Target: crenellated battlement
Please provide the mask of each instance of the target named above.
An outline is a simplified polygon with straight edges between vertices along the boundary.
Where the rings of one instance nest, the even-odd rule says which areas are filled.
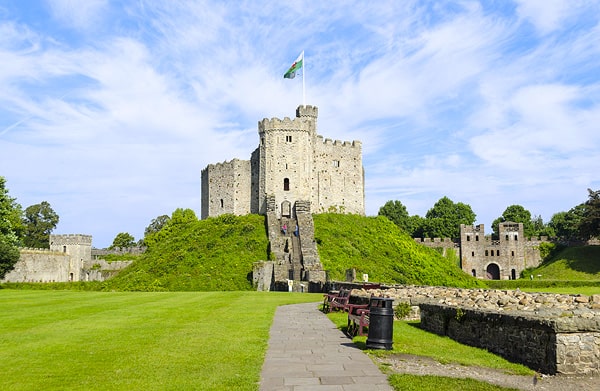
[[[318,109],[316,106],[308,105],[302,105],[297,108],[296,112],[296,116],[299,118],[306,117],[316,119],[318,116]]]
[[[450,238],[414,238],[414,240],[418,243],[454,243],[454,241]]]
[[[205,172],[212,169],[218,169],[216,170],[222,169],[226,170],[227,169],[231,169],[235,168],[242,163],[248,161],[244,161],[237,158],[235,158],[229,161],[219,162],[221,163],[208,164],[205,168],[200,171]]]
[[[319,142],[327,146],[335,146],[353,148],[361,148],[362,146],[362,142],[357,140],[349,141],[333,140],[329,138],[325,138],[321,135],[317,135],[317,142]]]
[[[298,131],[311,132],[311,126],[306,120],[299,118],[290,119],[289,117],[286,117],[282,120],[277,118],[273,118],[269,119],[266,118],[258,122],[258,130],[260,134],[267,132],[276,131]]]
[[[484,233],[484,224],[474,225],[469,225],[461,224],[460,227],[461,232],[468,233]]]
[[[296,116],[293,120],[286,116],[283,120],[275,117],[269,119],[265,118],[261,121],[258,122],[258,130],[260,135],[266,132],[277,131],[295,131],[314,132],[316,129],[316,120],[318,116],[318,107],[309,105],[307,106],[299,106],[296,111]]]
[[[52,249],[46,248],[31,248],[25,247],[19,249],[21,254],[38,254],[59,255],[63,255],[64,253]]]
[[[92,246],[92,235],[74,234],[50,234],[50,242],[51,246],[54,245],[87,245]]]

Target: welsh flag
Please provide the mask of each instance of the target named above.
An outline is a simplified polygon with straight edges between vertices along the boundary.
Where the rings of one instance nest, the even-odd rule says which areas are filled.
[[[291,66],[288,71],[284,74],[284,78],[292,79],[296,77],[296,73],[303,65],[303,60],[304,52],[302,52]]]

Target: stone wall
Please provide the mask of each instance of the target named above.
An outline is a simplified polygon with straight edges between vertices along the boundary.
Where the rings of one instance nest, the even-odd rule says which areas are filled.
[[[66,253],[44,249],[22,249],[19,261],[15,264],[14,269],[6,274],[2,282],[64,282],[72,280],[70,265],[70,256]]]
[[[518,290],[493,290],[438,287],[401,286],[375,290],[353,290],[351,295],[365,298],[371,295],[394,298],[394,306],[401,302],[406,302],[420,309],[421,326],[426,330],[449,337],[465,344],[486,349],[512,361],[522,363],[542,373],[581,374],[600,375],[600,295],[574,295],[522,292]]]
[[[547,318],[521,314],[503,313],[459,307],[453,307],[437,304],[420,304],[422,328],[440,335],[447,336],[461,343],[482,348],[499,355],[511,361],[521,363],[539,372],[549,374],[585,374],[600,375],[600,322],[588,319],[558,318]]]
[[[120,261],[108,262],[101,258],[105,254],[139,254],[143,252],[143,248],[107,250],[92,249],[92,235],[70,234],[57,235],[51,234],[49,240],[51,249],[21,249],[19,259],[15,265],[13,270],[6,274],[2,282],[61,282],[84,281],[103,281],[113,276],[121,270],[130,265],[132,261]]]
[[[85,262],[82,269],[81,277],[81,281],[104,281],[114,276],[133,262],[134,261],[118,261],[108,262],[103,259],[96,259]]]

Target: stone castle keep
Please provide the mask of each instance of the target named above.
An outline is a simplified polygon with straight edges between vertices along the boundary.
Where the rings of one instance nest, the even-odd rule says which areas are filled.
[[[333,141],[317,134],[317,124],[318,108],[311,106],[298,106],[295,119],[264,119],[258,123],[258,129],[260,144],[252,154],[250,160],[241,160],[235,159],[229,162],[208,165],[202,172],[201,218],[213,217],[226,213],[241,215],[253,213],[264,215],[273,210],[280,216],[293,214],[292,209],[297,201],[307,202],[312,213],[319,213],[333,210],[341,212],[364,214],[364,173],[362,163],[361,143],[357,141],[349,142]]]
[[[254,266],[254,279],[259,289],[304,290],[312,283],[322,284],[325,280],[325,273],[321,265],[314,239],[314,227],[311,213],[333,212],[364,214],[364,172],[362,164],[362,147],[359,141],[345,142],[329,140],[317,134],[318,108],[313,106],[298,106],[295,119],[264,119],[258,123],[259,145],[251,154],[250,160],[239,160],[209,165],[201,172],[201,218],[212,217],[227,213],[242,215],[252,213],[266,215],[271,252],[275,257],[275,261],[262,262]]]

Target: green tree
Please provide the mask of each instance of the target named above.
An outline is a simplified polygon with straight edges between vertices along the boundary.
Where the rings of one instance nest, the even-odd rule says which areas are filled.
[[[442,197],[427,213],[423,225],[423,236],[433,238],[437,237],[442,238],[458,238],[460,234],[460,224],[471,225],[474,223],[476,216],[469,205],[462,203],[455,203],[447,197]]]
[[[9,196],[9,192],[5,185],[6,181],[4,177],[0,176],[0,279],[4,277],[8,272],[14,268],[14,264],[18,261],[20,256],[19,248],[19,237],[22,232],[23,228],[21,220],[22,210],[20,205],[16,203],[16,199]]]
[[[555,237],[556,235],[555,231],[552,226],[543,222],[541,215],[536,215],[538,216],[533,216],[531,221],[534,233],[533,236],[539,237],[544,236],[551,237]]]
[[[59,217],[47,201],[43,201],[42,203],[29,206],[25,210],[23,221],[25,231],[23,241],[25,247],[38,248],[49,248],[49,237],[51,233],[56,227],[59,221]]]
[[[158,232],[170,221],[170,217],[167,215],[161,215],[152,220],[150,224],[145,229],[144,235],[145,237],[151,234],[157,233]]]
[[[524,231],[524,236],[529,237],[536,236],[536,233],[532,219],[531,213],[522,206],[520,205],[511,205],[505,209],[501,217],[497,218],[492,224],[493,234],[494,238],[498,238],[499,223],[508,222],[523,223]]]
[[[113,241],[112,245],[108,248],[110,249],[125,248],[133,247],[136,245],[135,238],[130,234],[126,232],[124,232],[117,234],[117,235]]]
[[[410,216],[408,212],[406,207],[399,201],[393,201],[389,200],[379,210],[378,215],[386,217],[400,228],[412,235],[414,230],[413,221]]]
[[[568,241],[581,239],[579,229],[584,213],[584,204],[580,204],[570,209],[568,212],[561,212],[555,213],[549,221],[548,226],[552,228],[556,237],[562,240]]]
[[[173,224],[186,224],[195,222],[198,220],[193,210],[188,208],[184,209],[182,208],[178,208],[173,212],[170,220],[168,225]]]
[[[588,189],[589,196],[588,200],[584,203],[582,219],[580,223],[579,230],[580,235],[583,239],[587,239],[600,236],[600,190],[595,191]]]

